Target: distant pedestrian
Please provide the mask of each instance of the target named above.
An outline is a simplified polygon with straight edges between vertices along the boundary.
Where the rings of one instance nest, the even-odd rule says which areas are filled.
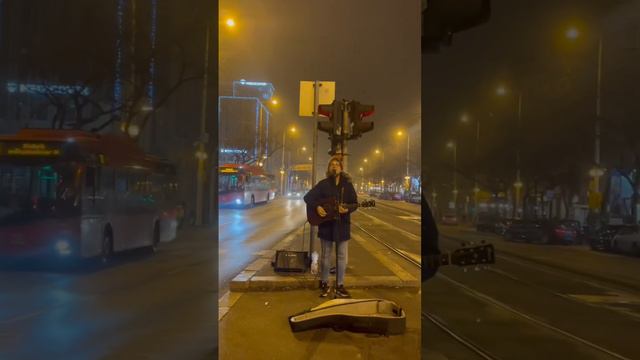
[[[328,283],[331,261],[331,252],[335,242],[337,256],[335,297],[346,298],[351,296],[344,286],[348,240],[350,239],[350,213],[357,209],[357,195],[350,176],[343,171],[342,159],[335,155],[329,162],[325,178],[316,184],[304,197],[304,201],[317,212],[320,217],[332,216],[329,214],[335,214],[333,219],[321,223],[318,227],[318,237],[321,242],[321,278],[320,283],[321,297],[327,297],[331,291]],[[331,198],[335,199],[335,209],[326,209],[321,205]]]

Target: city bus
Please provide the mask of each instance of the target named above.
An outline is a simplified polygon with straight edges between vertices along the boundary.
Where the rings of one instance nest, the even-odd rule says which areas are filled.
[[[243,164],[224,164],[219,167],[219,180],[218,184],[219,198],[219,206],[224,207],[252,207],[259,203],[266,203],[275,198],[276,194],[276,186],[275,177],[267,173],[260,167]]]
[[[106,263],[116,252],[143,247],[155,252],[159,243],[175,239],[177,228],[177,186],[175,168],[165,161],[146,154],[129,138],[116,135],[102,135],[80,131],[35,129],[24,129],[13,135],[0,136],[0,257],[84,258],[100,258]]]

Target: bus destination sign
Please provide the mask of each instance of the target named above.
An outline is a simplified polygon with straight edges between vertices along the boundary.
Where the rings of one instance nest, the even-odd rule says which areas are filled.
[[[56,157],[61,155],[61,151],[57,144],[51,144],[40,142],[7,142],[3,143],[0,143],[0,156],[30,157],[38,156],[47,157]]]

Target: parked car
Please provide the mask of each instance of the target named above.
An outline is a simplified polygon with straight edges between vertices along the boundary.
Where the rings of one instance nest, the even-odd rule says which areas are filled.
[[[631,226],[620,227],[612,239],[610,247],[614,251],[632,255],[640,256],[640,232],[637,226]]]
[[[497,215],[493,214],[479,214],[476,221],[476,230],[480,232],[495,232],[497,223],[499,223],[500,219]]]
[[[401,193],[397,192],[398,193],[392,193],[392,200],[403,200],[403,195]]]
[[[407,200],[409,203],[420,204],[421,204],[421,196],[419,193],[417,194],[414,193],[409,196]]]
[[[452,213],[447,213],[443,215],[441,219],[441,223],[444,225],[454,225],[452,226],[458,225],[458,220],[456,215]]]
[[[392,200],[393,198],[393,197],[392,193],[388,192],[384,192],[380,194],[379,194],[378,198],[382,200]]]
[[[577,244],[577,231],[565,220],[514,220],[506,230],[504,236],[506,240],[513,241],[537,242],[545,244]]]

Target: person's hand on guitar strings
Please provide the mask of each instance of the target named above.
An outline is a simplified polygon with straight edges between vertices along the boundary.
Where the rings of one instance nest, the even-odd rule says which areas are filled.
[[[339,205],[338,209],[340,214],[343,214],[348,213],[349,210],[346,208],[341,205],[343,204]]]
[[[321,217],[325,217],[327,214],[327,213],[323,207],[321,206],[317,206],[316,210],[317,210],[318,215]]]

